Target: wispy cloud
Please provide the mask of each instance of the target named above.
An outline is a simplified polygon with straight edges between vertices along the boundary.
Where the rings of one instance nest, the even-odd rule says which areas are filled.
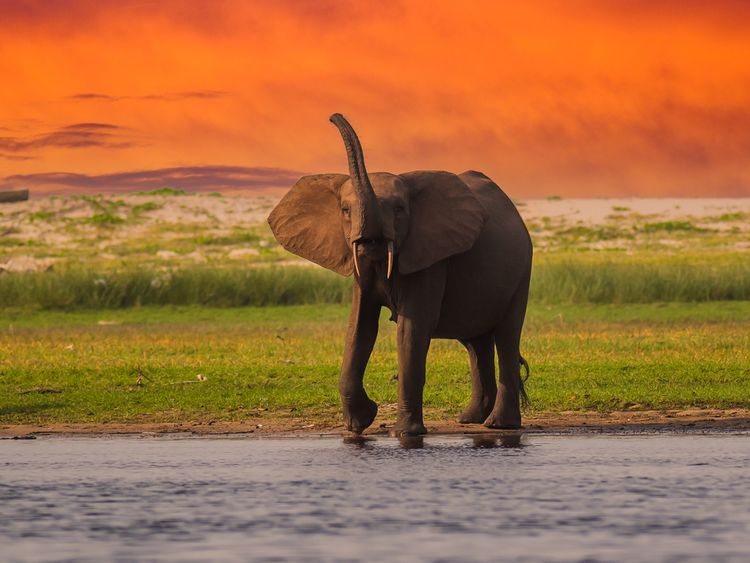
[[[283,168],[227,166],[208,166],[196,166],[174,167],[93,175],[59,172],[11,175],[0,180],[0,186],[5,188],[24,187],[47,194],[92,191],[110,193],[157,189],[166,186],[181,188],[190,191],[240,191],[290,187],[303,173]]]
[[[18,154],[14,154],[0,153],[0,159],[12,161],[27,161],[36,159],[36,157],[31,155]]]
[[[69,125],[41,134],[23,137],[17,136],[0,136],[0,150],[10,153],[25,153],[53,147],[60,148],[82,148],[99,147],[115,149],[131,147],[135,144],[125,129],[116,125],[105,123],[78,123]]]
[[[78,93],[67,97],[68,100],[83,101],[99,100],[104,101],[119,101],[122,97],[113,96],[105,94],[86,92],[82,93]]]
[[[114,102],[134,100],[151,101],[170,101],[192,99],[208,100],[221,98],[227,96],[229,92],[218,90],[204,89],[206,90],[193,90],[159,94],[133,95],[114,95],[95,92],[84,92],[71,95],[66,98],[71,101],[80,101],[84,102],[95,101]]]

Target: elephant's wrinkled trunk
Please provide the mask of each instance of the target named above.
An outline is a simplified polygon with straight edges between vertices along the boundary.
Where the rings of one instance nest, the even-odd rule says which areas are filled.
[[[383,229],[379,206],[366,170],[361,145],[355,131],[346,119],[340,113],[334,113],[329,120],[337,127],[342,137],[347,152],[350,178],[357,198],[357,202],[351,212],[352,227],[351,232],[351,240],[353,244],[361,240],[383,240]]]

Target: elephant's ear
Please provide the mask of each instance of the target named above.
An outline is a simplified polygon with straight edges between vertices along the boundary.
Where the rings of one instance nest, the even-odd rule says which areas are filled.
[[[485,219],[485,211],[473,193],[459,177],[452,173],[433,171],[418,171],[400,175],[401,179],[409,186],[411,193],[409,231],[406,239],[401,247],[398,260],[399,273],[409,274],[426,268],[435,263],[452,255],[467,251],[473,246],[483,226]]]
[[[349,177],[341,174],[322,174],[302,177],[281,200],[269,215],[268,222],[276,238],[283,247],[293,253],[345,276],[351,275],[353,271],[352,254],[347,244],[342,230],[339,197],[339,188]]]

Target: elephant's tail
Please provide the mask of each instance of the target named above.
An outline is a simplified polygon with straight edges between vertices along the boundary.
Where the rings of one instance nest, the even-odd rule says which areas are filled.
[[[525,407],[530,406],[530,400],[526,391],[526,382],[531,374],[530,366],[524,357],[519,355],[520,360],[520,364],[524,369],[526,373],[525,377],[519,375],[520,383],[519,387],[520,391],[521,404]]]

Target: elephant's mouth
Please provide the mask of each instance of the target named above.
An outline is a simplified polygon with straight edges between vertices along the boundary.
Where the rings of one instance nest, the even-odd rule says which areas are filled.
[[[370,261],[380,261],[387,260],[387,278],[390,278],[392,273],[394,252],[393,247],[393,241],[382,239],[377,239],[361,238],[352,243],[355,269],[358,276],[360,272],[359,263],[361,258]]]

